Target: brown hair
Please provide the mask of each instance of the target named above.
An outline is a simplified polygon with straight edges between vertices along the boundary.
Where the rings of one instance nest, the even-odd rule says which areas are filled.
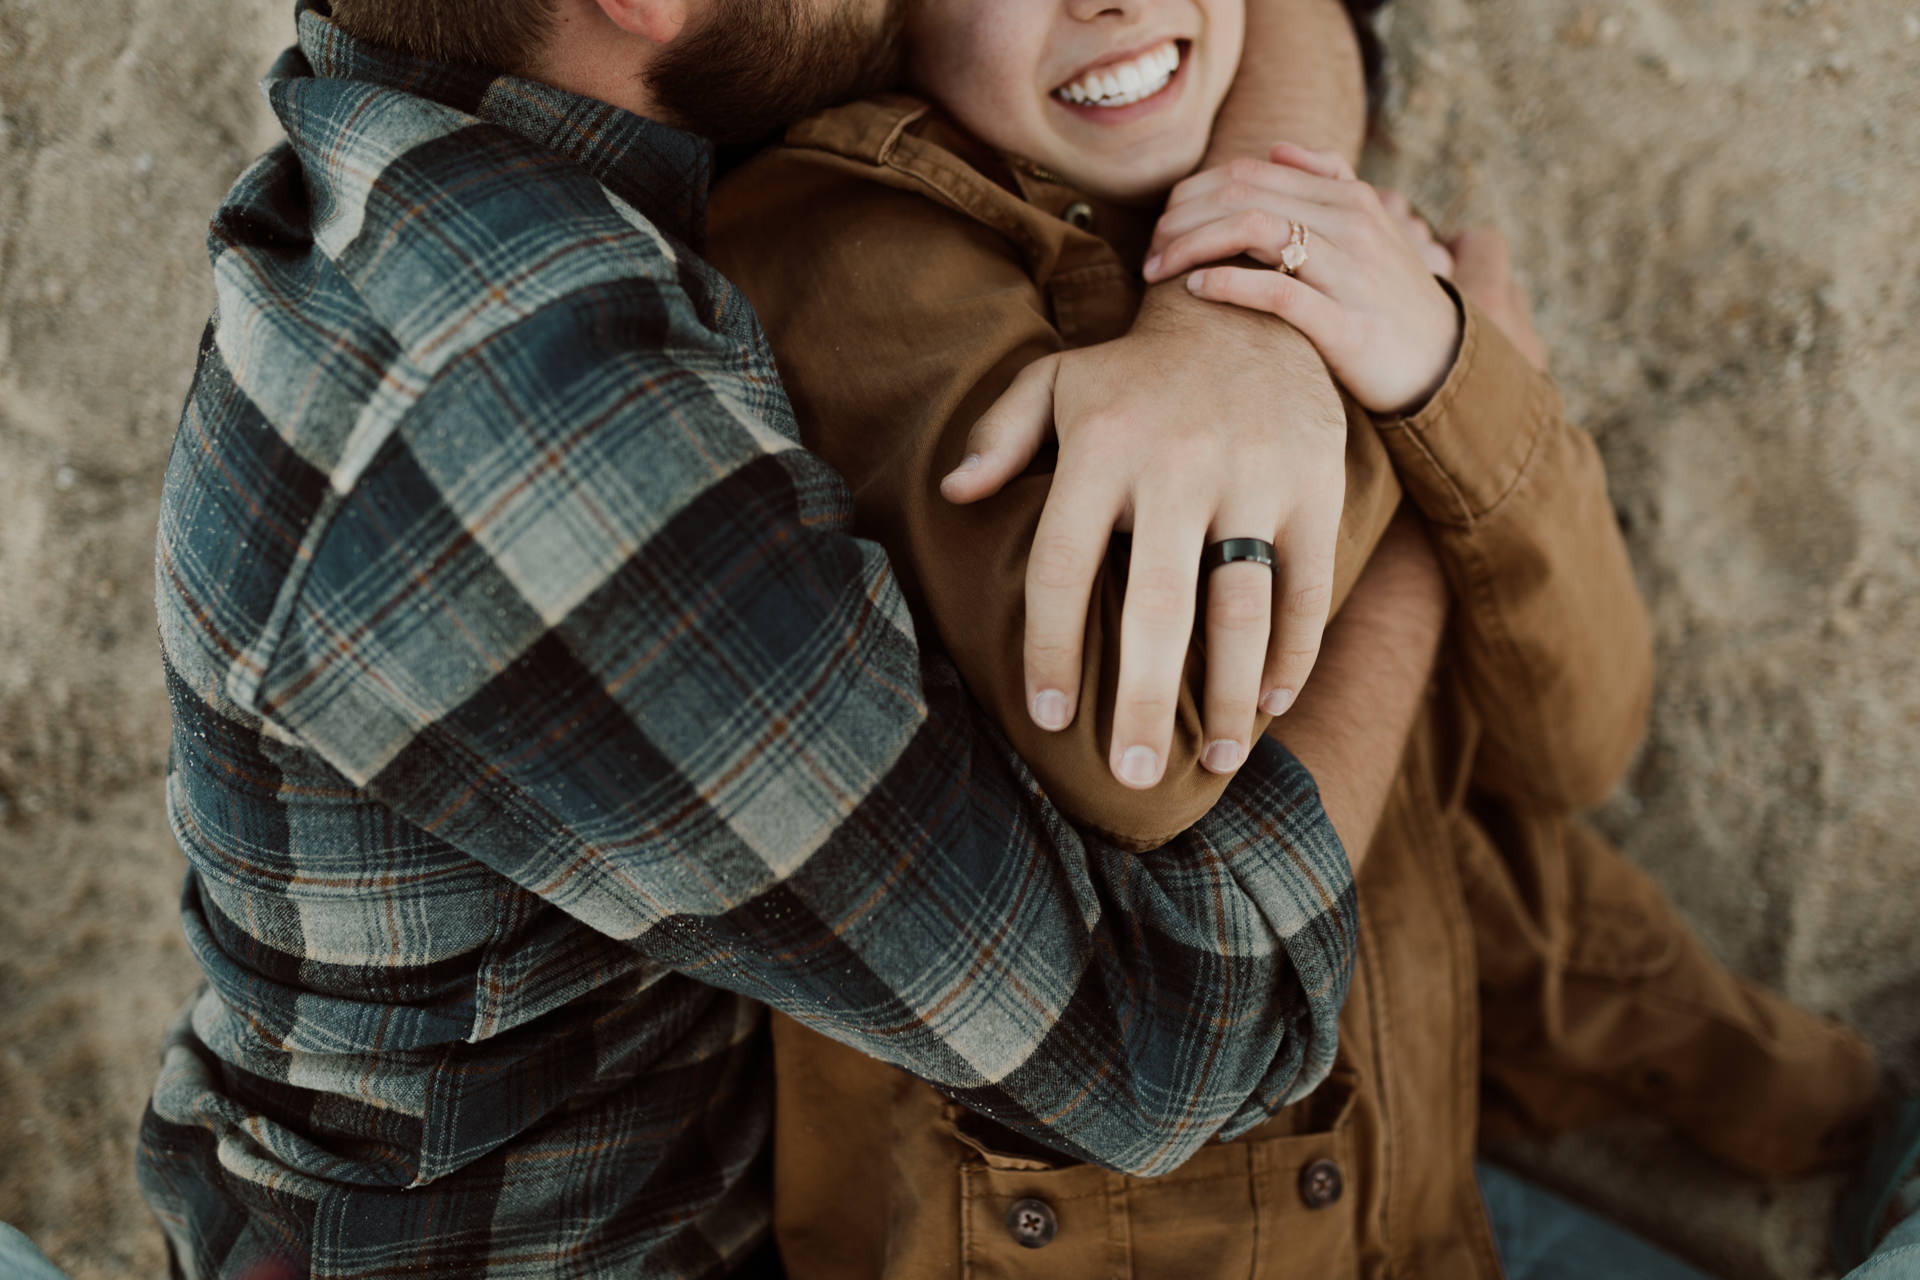
[[[333,19],[341,28],[356,38],[443,63],[479,66],[506,72],[525,71],[544,47],[554,18],[554,0],[330,0]]]

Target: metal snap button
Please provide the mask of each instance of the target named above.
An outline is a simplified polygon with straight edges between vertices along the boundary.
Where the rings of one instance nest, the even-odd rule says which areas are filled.
[[[1302,1169],[1299,1180],[1299,1191],[1304,1204],[1310,1209],[1324,1209],[1338,1202],[1344,1191],[1344,1179],[1341,1169],[1335,1161],[1328,1159],[1312,1161]]]
[[[1032,1249],[1044,1247],[1054,1239],[1057,1232],[1057,1219],[1052,1207],[1040,1199],[1026,1198],[1016,1201],[1010,1208],[1006,1217],[1006,1226],[1013,1240],[1021,1246]]]
[[[1094,211],[1091,205],[1084,201],[1077,201],[1067,206],[1063,214],[1064,220],[1077,229],[1088,230],[1094,225]]]

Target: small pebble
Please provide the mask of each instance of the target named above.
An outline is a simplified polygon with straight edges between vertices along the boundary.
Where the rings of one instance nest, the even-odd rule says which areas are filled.
[[[1610,15],[1600,21],[1597,27],[1597,36],[1602,44],[1613,44],[1618,40],[1623,30],[1623,25],[1620,19],[1614,15]]]
[[[135,158],[133,165],[134,176],[143,178],[149,176],[155,169],[155,160],[151,152],[143,152]]]
[[[1903,24],[1906,37],[1909,42],[1920,42],[1920,14],[1910,12],[1905,15]]]
[[[72,490],[76,485],[78,478],[77,472],[71,467],[66,465],[62,465],[57,468],[54,480],[55,486],[58,491],[65,492]]]

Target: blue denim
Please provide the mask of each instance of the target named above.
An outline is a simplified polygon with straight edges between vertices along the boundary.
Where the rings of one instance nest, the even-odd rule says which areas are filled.
[[[0,1222],[0,1276],[7,1280],[68,1280],[21,1231]]]
[[[1476,1167],[1502,1266],[1509,1280],[1706,1280],[1707,1275],[1617,1225],[1507,1171],[1482,1163]]]
[[[1843,1280],[1920,1280],[1920,1213],[1907,1218],[1892,1230],[1868,1260],[1846,1276]]]
[[[1482,1163],[1476,1167],[1501,1261],[1509,1280],[1697,1280],[1707,1280],[1706,1275],[1629,1232],[1509,1172]],[[1897,1224],[1866,1262],[1847,1274],[1842,1280],[1920,1280],[1920,1213]]]

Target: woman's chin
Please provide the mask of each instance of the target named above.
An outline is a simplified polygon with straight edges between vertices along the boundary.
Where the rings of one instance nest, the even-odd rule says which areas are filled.
[[[1126,203],[1143,203],[1162,197],[1175,185],[1194,171],[1205,149],[1202,143],[1180,153],[1161,156],[1131,155],[1123,159],[1079,157],[1072,163],[1046,166],[1061,174],[1070,185],[1100,198]]]

